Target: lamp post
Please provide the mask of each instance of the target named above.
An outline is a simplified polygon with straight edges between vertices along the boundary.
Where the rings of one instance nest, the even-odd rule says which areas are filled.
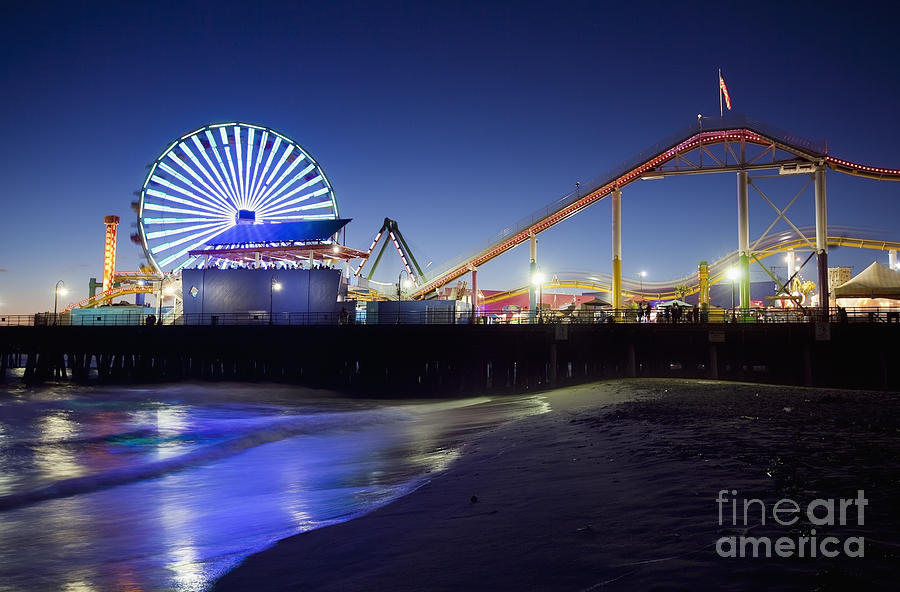
[[[544,279],[544,275],[540,272],[536,272],[533,276],[532,281],[533,285],[539,289],[539,296],[537,304],[537,312],[538,320],[539,324],[542,324],[542,290]]]
[[[280,282],[278,282],[277,277],[273,276],[270,281],[270,307],[269,324],[272,325],[273,323],[273,297],[274,291],[278,291],[282,288]]]
[[[63,280],[59,280],[55,285],[54,294],[54,325],[57,321],[58,297],[60,293],[66,295],[68,291],[65,287],[65,283]]]
[[[641,271],[639,272],[640,282],[640,286],[641,298],[643,298],[643,280],[647,273],[646,271]]]
[[[740,276],[740,271],[736,268],[733,267],[728,269],[727,276],[731,280],[732,286],[731,296],[732,304],[731,308],[732,312],[732,320],[735,321],[735,282]]]

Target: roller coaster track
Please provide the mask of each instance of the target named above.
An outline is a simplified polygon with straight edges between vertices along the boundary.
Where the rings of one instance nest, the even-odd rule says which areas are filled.
[[[812,172],[817,168],[825,166],[842,173],[881,180],[900,181],[900,169],[879,168],[855,163],[828,155],[826,146],[776,130],[770,126],[738,116],[719,120],[702,119],[702,127],[695,125],[657,144],[637,157],[507,228],[478,250],[436,270],[411,297],[421,299],[434,294],[437,289],[495,258],[543,231],[578,213],[609,195],[614,191],[642,178],[657,178],[668,175],[722,172],[744,170],[777,169],[786,174]]]
[[[155,286],[149,285],[142,286],[135,284],[116,286],[93,296],[86,298],[81,301],[69,305],[61,311],[67,312],[77,308],[90,308],[104,304],[110,303],[114,298],[137,294],[154,294],[156,290]]]
[[[629,293],[651,299],[665,300],[677,298],[675,287],[683,285],[689,288],[687,295],[700,291],[696,273],[684,277],[656,282],[641,281],[630,278],[623,278],[623,289]],[[612,281],[611,274],[570,271],[556,273],[554,281],[544,282],[544,290],[557,288],[562,289],[577,289],[589,291],[610,292]],[[783,252],[808,250],[811,242],[815,242],[815,228],[802,228],[803,237],[798,237],[793,233],[770,237],[759,245],[754,253],[757,259],[761,260]],[[846,247],[884,251],[900,250],[900,242],[889,241],[874,237],[860,238],[843,235],[834,235],[827,238],[829,247]],[[727,270],[738,262],[738,252],[734,251],[709,265],[710,286],[726,279]],[[481,300],[481,304],[489,304],[526,293],[530,290],[528,285],[495,294]],[[859,229],[832,227],[832,231],[860,232]]]
[[[111,303],[114,298],[137,294],[158,294],[163,277],[155,273],[144,271],[117,271],[113,277],[113,287],[77,302],[70,304],[61,311],[67,312],[77,308],[91,308]]]

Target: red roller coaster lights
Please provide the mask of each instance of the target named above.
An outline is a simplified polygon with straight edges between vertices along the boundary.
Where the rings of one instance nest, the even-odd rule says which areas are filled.
[[[854,170],[870,173],[874,173],[882,175],[887,175],[900,177],[900,169],[892,169],[868,166],[855,163],[841,159],[829,156],[825,156],[825,161],[836,165]]]
[[[737,140],[748,140],[758,143],[767,144],[769,142],[757,134],[748,130],[722,132],[704,132],[697,134],[662,153],[615,180],[590,193],[583,198],[505,241],[493,249],[451,272],[438,281],[431,282],[422,289],[422,293],[426,293],[430,290],[464,275],[470,265],[478,266],[526,240],[531,233],[537,234],[570,216],[587,206],[607,195],[616,187],[621,187],[638,178],[646,172],[674,157],[677,153],[701,145],[704,141]]]
[[[574,214],[609,194],[615,188],[620,188],[675,157],[679,152],[691,150],[707,142],[718,142],[734,140],[774,146],[808,158],[813,158],[821,163],[821,157],[816,157],[789,143],[771,139],[749,129],[734,129],[732,130],[700,132],[646,161],[575,202],[551,214],[489,250],[463,263],[443,276],[436,278],[427,284],[417,293],[416,297],[424,296],[429,292],[465,274],[469,268],[479,266],[528,239],[529,235],[538,233]],[[826,155],[823,160],[835,167],[884,179],[900,180],[900,169],[889,169],[858,164]]]

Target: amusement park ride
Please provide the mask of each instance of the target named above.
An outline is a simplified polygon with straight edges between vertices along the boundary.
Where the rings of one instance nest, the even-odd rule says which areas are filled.
[[[246,123],[209,124],[173,141],[152,164],[135,203],[138,232],[131,237],[142,247],[148,263],[139,271],[115,272],[118,216],[107,216],[102,290],[95,293],[98,283],[92,279],[90,296],[64,310],[110,304],[114,298],[128,294],[155,294],[159,303],[165,293],[182,297],[180,271],[192,268],[309,269],[345,265],[344,278],[349,281],[351,260],[361,260],[352,275],[358,279],[380,240],[385,239],[366,276],[371,279],[390,241],[397,251],[413,286],[412,299],[439,298],[441,288],[471,272],[472,294],[477,294],[477,268],[524,242],[531,242],[532,277],[536,277],[537,235],[607,197],[612,198],[612,273],[605,277],[556,279],[555,286],[608,291],[614,308],[622,308],[624,293],[665,298],[675,296],[675,286],[689,284],[691,292],[704,291],[696,276],[653,286],[646,294],[622,277],[621,202],[623,189],[634,181],[692,174],[735,173],[737,178],[738,251],[707,267],[709,285],[722,280],[727,269],[736,265],[740,271],[739,307],[750,307],[750,264],[775,253],[805,250],[816,256],[819,286],[827,286],[827,247],[848,246],[889,251],[894,260],[900,243],[849,237],[847,232],[828,231],[825,170],[880,180],[900,180],[900,170],[860,165],[828,155],[826,145],[818,145],[743,118],[699,118],[696,124],[591,183],[587,183],[493,238],[488,246],[426,274],[419,265],[394,220],[387,218],[366,252],[350,248],[341,239],[347,219],[340,218],[334,192],[322,168],[298,143],[269,128]],[[769,176],[804,175],[809,180],[785,207],[780,208],[756,185],[752,176],[768,170]],[[749,233],[749,197],[751,187],[777,214],[765,232],[751,245]],[[800,229],[786,214],[809,185],[814,189],[815,228]],[[778,220],[785,220],[793,232],[776,236],[768,235]],[[535,285],[508,292],[529,291],[533,310]]]
[[[379,230],[359,266],[354,273],[354,277],[359,277],[364,267],[379,241],[387,231],[387,236],[393,244],[413,285],[418,288],[420,283],[424,283],[426,280],[424,272],[418,263],[399,229],[397,222],[385,217],[383,227]],[[388,243],[386,239],[368,273],[367,279],[371,279],[386,249]],[[410,264],[415,268],[415,274]]]
[[[168,146],[151,166],[140,193],[140,200],[132,204],[138,216],[138,232],[131,238],[142,246],[148,263],[140,272],[114,272],[115,227],[107,225],[107,245],[114,245],[104,273],[112,278],[102,291],[66,309],[110,304],[113,298],[129,294],[156,293],[159,301],[166,292],[181,295],[180,270],[187,268],[294,268],[333,265],[359,258],[365,254],[340,243],[340,232],[349,220],[339,218],[335,195],[321,167],[302,147],[276,131],[247,123],[212,124],[186,134]]]
[[[567,195],[494,238],[489,246],[456,261],[438,271],[412,297],[425,298],[436,289],[472,271],[474,277],[478,267],[524,242],[530,242],[534,270],[537,234],[578,213],[608,196],[612,198],[612,273],[610,289],[614,308],[622,308],[624,285],[621,273],[621,202],[622,188],[639,179],[660,179],[668,176],[736,172],[739,218],[738,248],[736,256],[740,271],[740,308],[750,308],[750,260],[759,261],[759,254],[754,251],[775,225],[774,221],[752,247],[749,238],[749,188],[753,187],[777,214],[776,220],[784,218],[797,234],[790,240],[797,240],[817,256],[819,286],[827,286],[827,252],[830,240],[827,223],[825,173],[828,168],[842,173],[882,180],[900,180],[900,170],[861,165],[827,155],[827,146],[815,144],[742,117],[706,118],[698,117],[698,123],[652,148],[623,166]],[[815,188],[815,237],[808,237],[787,219],[786,213],[799,194],[784,208],[779,208],[753,184],[750,172],[773,171],[778,175],[806,175]],[[882,250],[897,251],[898,243],[883,243]],[[846,243],[876,248],[874,244],[848,239]],[[828,300],[823,298],[819,305],[828,306]],[[529,286],[533,301],[535,286]]]

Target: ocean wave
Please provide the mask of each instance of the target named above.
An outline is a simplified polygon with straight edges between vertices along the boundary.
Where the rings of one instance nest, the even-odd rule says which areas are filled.
[[[343,412],[326,412],[295,416],[273,416],[260,424],[256,422],[244,423],[244,430],[228,432],[221,429],[182,433],[176,436],[181,439],[207,440],[209,444],[177,456],[89,475],[60,480],[40,487],[0,496],[0,511],[6,511],[49,500],[63,498],[159,477],[216,461],[262,445],[303,435],[319,434],[339,430],[356,430],[406,420],[411,417],[408,411],[396,406],[370,410]],[[157,444],[172,436],[150,436],[144,429],[119,435],[144,437]],[[96,437],[84,441],[97,441]],[[101,440],[111,438],[105,435]]]

